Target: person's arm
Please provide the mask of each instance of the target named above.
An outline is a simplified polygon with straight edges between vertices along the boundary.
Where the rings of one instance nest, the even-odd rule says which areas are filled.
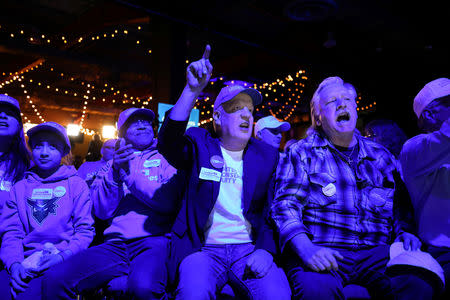
[[[89,188],[85,182],[76,176],[71,183],[73,189],[73,212],[72,216],[73,228],[73,234],[69,242],[67,249],[61,253],[64,259],[71,255],[75,254],[87,248],[92,241],[95,233],[94,226],[94,222],[92,214],[92,201],[91,203]]]
[[[393,203],[393,229],[394,241],[398,241],[403,242],[404,250],[408,250],[410,249],[414,251],[421,248],[421,242],[417,235],[417,228],[414,216],[414,208],[412,204],[411,198],[398,170],[394,172],[395,187]]]
[[[414,208],[411,201],[411,198],[405,184],[402,179],[399,172],[397,170],[394,174],[395,188],[393,204],[394,220],[394,232],[395,236],[397,236],[404,232],[416,233],[417,229],[414,216]]]
[[[23,239],[25,238],[25,231],[22,223],[19,217],[17,201],[17,195],[16,191],[17,185],[21,185],[21,183],[17,183],[11,190],[3,208],[0,220],[2,225],[3,232],[2,237],[0,254],[1,258],[5,265],[7,270],[11,272],[11,266],[15,263],[21,263],[24,259]]]
[[[450,143],[450,119],[447,119],[441,126],[440,130],[427,134],[421,135],[406,142],[400,154],[400,160],[403,173],[405,177],[418,177],[426,175],[435,170],[443,165],[448,163],[449,154],[448,147],[442,146]]]
[[[329,248],[323,247],[318,246],[313,244],[309,237],[305,233],[301,233],[296,235],[290,240],[290,244],[291,248],[302,260],[310,269],[317,272],[321,272],[327,270],[338,270],[338,260],[342,260],[343,256],[337,251]]]
[[[276,178],[275,191],[275,198],[271,208],[271,216],[275,223],[279,233],[281,252],[286,246],[290,246],[293,251],[297,254],[308,267],[314,271],[318,272],[332,269],[337,270],[338,266],[337,260],[344,259],[339,252],[331,249],[314,245],[311,240],[312,237],[308,229],[304,224],[302,218],[302,212],[307,203],[307,200],[310,189],[308,175],[301,157],[301,151],[297,147],[291,148],[278,166]]]
[[[193,145],[185,134],[189,116],[197,98],[201,92],[208,83],[211,76],[212,66],[209,60],[210,46],[207,44],[203,57],[199,60],[190,64],[187,69],[187,83],[179,99],[172,109],[167,113],[158,135],[158,151],[167,159],[169,163],[177,169],[189,169],[192,163],[192,157]]]
[[[79,177],[75,177],[75,179],[69,179],[69,184],[71,188],[71,194],[73,206],[72,211],[72,223],[73,233],[70,238],[66,249],[56,254],[45,255],[39,262],[39,267],[35,270],[40,273],[57,264],[62,262],[71,256],[83,250],[87,249],[89,245],[92,241],[94,236],[94,232],[92,212],[92,205],[89,194],[89,189],[86,183]]]
[[[300,154],[294,149],[290,149],[288,153],[282,159],[278,165],[275,182],[275,196],[270,208],[270,213],[271,217],[274,222],[279,233],[281,252],[290,240],[295,236],[302,233],[309,234],[309,231],[303,223],[302,218],[302,211],[307,202],[307,198],[309,191],[309,186],[308,175],[304,168],[304,164],[301,160]]]
[[[184,178],[182,172],[174,169],[162,156],[159,155],[151,157],[160,160],[160,165],[157,167],[153,167],[159,169],[158,180],[150,181],[148,179],[140,170],[131,170],[130,175],[124,177],[124,182],[132,195],[137,199],[147,205],[154,210],[162,214],[171,214],[176,211],[181,199],[181,191],[184,190]]]
[[[276,245],[274,232],[271,225],[270,214],[270,206],[273,201],[274,197],[275,175],[275,171],[269,185],[266,198],[267,199],[266,203],[264,207],[263,214],[264,220],[259,231],[257,239],[255,243],[255,249],[263,249],[269,252],[273,255],[277,255],[277,245]]]
[[[197,98],[209,82],[213,68],[209,60],[211,48],[208,44],[201,59],[190,64],[187,69],[187,83],[179,99],[170,112],[169,116],[172,120],[179,121],[187,121],[189,117],[190,113],[194,106]]]
[[[106,220],[112,218],[121,200],[124,195],[123,184],[114,174],[114,171],[112,167],[112,161],[110,161],[97,173],[97,177],[92,184],[90,190],[90,195],[93,207],[93,212],[98,218],[102,220]]]
[[[259,229],[257,238],[255,242],[255,251],[251,254],[249,256],[246,263],[246,268],[252,272],[257,278],[261,278],[265,276],[268,272],[273,263],[273,258],[277,253],[277,249],[274,238],[274,233],[271,226],[269,226],[268,213],[268,208],[273,199],[274,187],[274,175],[273,175],[270,182],[267,190],[266,199],[267,200],[264,206],[263,213],[263,219]]]

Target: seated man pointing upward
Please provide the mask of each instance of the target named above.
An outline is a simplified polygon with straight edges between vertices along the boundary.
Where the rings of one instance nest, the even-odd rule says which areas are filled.
[[[210,47],[207,45],[203,58],[190,64],[187,70],[187,84],[181,96],[166,118],[159,134],[158,149],[174,167],[187,171],[188,180],[183,205],[174,225],[173,253],[175,261],[179,263],[179,282],[176,294],[177,299],[214,299],[216,291],[220,291],[228,282],[239,297],[249,299],[290,299],[289,287],[284,272],[273,263],[273,255],[276,250],[272,231],[268,225],[266,215],[268,197],[272,196],[268,188],[278,161],[278,153],[276,149],[252,138],[254,106],[262,102],[262,96],[258,91],[237,86],[227,86],[221,90],[215,101],[213,114],[215,134],[211,134],[205,129],[192,127],[185,132],[190,112],[198,96],[207,84],[211,76],[212,66],[209,60]]]

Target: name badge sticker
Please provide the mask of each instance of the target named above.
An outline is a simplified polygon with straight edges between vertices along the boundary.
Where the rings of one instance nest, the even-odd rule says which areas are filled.
[[[201,171],[199,177],[200,179],[216,181],[216,182],[220,182],[222,173],[218,171],[211,169],[203,167],[202,166]]]
[[[49,188],[41,188],[37,189],[33,189],[31,198],[34,199],[52,199],[53,197],[53,189]]]
[[[146,160],[143,165],[144,165],[145,168],[158,167],[160,166],[161,162],[161,160],[159,159],[155,159],[151,160]]]

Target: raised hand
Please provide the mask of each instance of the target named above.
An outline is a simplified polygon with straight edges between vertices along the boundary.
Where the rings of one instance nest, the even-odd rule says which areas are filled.
[[[126,173],[122,175],[124,175],[129,173],[129,162],[132,158],[134,153],[131,144],[126,144],[125,139],[121,138],[116,142],[116,149],[113,155],[113,169],[120,173]]]
[[[210,80],[213,68],[209,60],[211,49],[210,45],[206,45],[205,50],[201,59],[190,64],[187,69],[187,84],[191,91],[200,93],[203,90]]]

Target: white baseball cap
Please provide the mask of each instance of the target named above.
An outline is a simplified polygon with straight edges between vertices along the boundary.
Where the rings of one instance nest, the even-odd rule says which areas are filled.
[[[280,128],[281,132],[287,131],[289,130],[291,126],[288,122],[278,120],[278,119],[271,115],[270,116],[264,117],[258,120],[255,125],[255,136],[256,136],[258,132],[265,128],[271,128],[269,129],[276,128]]]
[[[428,253],[424,252],[420,250],[413,251],[409,250],[405,250],[402,242],[394,242],[390,247],[390,259],[387,265],[387,269],[395,266],[402,265],[411,266],[421,268],[429,271],[436,275],[445,286],[445,282],[444,271],[438,262]]]
[[[426,84],[419,92],[414,99],[413,107],[414,111],[419,119],[421,115],[426,106],[434,100],[448,95],[450,94],[450,79],[446,78],[440,78],[432,81]]]

